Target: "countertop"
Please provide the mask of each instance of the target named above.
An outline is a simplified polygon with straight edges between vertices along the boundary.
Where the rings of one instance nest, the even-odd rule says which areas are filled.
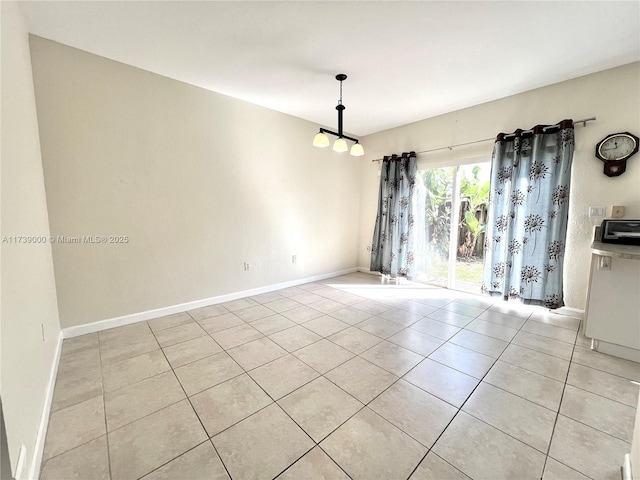
[[[594,241],[591,246],[592,253],[604,256],[617,256],[623,258],[640,260],[640,246],[636,245],[624,245],[607,243],[603,243],[599,241]]]

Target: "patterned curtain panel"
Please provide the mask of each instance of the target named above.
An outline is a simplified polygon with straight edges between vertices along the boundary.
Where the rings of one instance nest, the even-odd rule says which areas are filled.
[[[563,265],[568,215],[571,166],[574,148],[574,130],[572,120],[565,120],[556,126],[551,127],[537,126],[530,132],[517,131],[511,135],[499,134],[495,143],[492,158],[490,203],[486,234],[484,269],[482,291],[491,295],[499,295],[505,299],[518,299],[527,304],[542,305],[553,309],[563,306]]]
[[[381,169],[380,189],[378,210],[372,244],[371,264],[370,269],[392,277],[405,277],[412,280],[414,272],[414,224],[416,205],[416,179],[417,165],[415,152],[403,153],[401,157],[393,156],[384,158]]]

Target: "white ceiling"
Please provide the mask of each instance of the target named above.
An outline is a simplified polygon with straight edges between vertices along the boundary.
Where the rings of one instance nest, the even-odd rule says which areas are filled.
[[[312,121],[336,129],[339,84],[334,78],[338,72],[350,76],[344,83],[345,130],[356,135],[364,135],[631,62],[640,60],[640,1],[545,1],[525,2],[473,1],[359,1],[313,2],[295,1],[233,2],[211,1],[32,1],[20,3],[31,33],[156,73]]]

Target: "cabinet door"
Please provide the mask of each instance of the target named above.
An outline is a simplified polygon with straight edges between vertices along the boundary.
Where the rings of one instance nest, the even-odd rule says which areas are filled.
[[[587,310],[586,328],[585,333],[588,337],[635,349],[640,349],[640,260],[626,259],[615,256],[611,258],[611,270],[598,269],[599,255],[592,255],[590,289]]]

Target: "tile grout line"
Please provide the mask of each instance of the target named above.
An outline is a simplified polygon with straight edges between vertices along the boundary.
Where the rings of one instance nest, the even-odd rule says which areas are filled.
[[[102,359],[101,344],[100,336],[98,331],[97,335],[98,345],[98,352],[100,360],[100,367],[102,387],[103,394],[102,395],[104,415],[105,431],[105,435],[107,450],[107,456],[109,476],[110,480],[112,477],[111,456],[110,451],[109,432],[107,420],[106,393],[104,383],[104,376]]]

